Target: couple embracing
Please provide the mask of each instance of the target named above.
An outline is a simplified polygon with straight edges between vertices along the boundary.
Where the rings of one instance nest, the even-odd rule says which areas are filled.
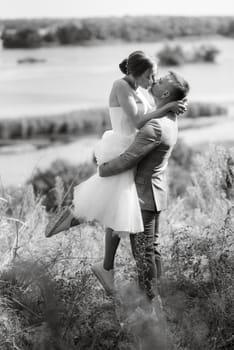
[[[177,115],[182,113],[187,109],[184,100],[189,90],[189,85],[183,78],[174,72],[170,72],[161,78],[157,78],[157,67],[155,61],[141,51],[135,51],[126,59],[121,62],[119,66],[124,76],[114,82],[109,98],[109,108],[112,130],[106,131],[97,145],[95,151],[98,167],[97,173],[84,182],[74,188],[73,207],[66,208],[47,224],[46,237],[50,237],[80,223],[81,218],[88,221],[96,219],[106,227],[105,242],[105,253],[103,262],[92,266],[92,270],[108,294],[115,292],[114,279],[114,259],[121,237],[126,235],[130,236],[132,252],[136,262],[139,286],[150,304],[156,295],[156,283],[161,273],[161,259],[158,247],[158,232],[160,212],[166,208],[167,200],[166,170],[171,153],[177,139]],[[152,106],[139,88],[148,89],[156,105]]]

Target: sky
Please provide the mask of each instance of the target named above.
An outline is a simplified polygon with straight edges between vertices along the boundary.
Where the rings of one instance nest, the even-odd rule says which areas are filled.
[[[0,0],[0,18],[35,18],[48,17],[52,18],[87,17],[123,16],[128,15],[134,16],[141,15],[185,15],[189,16],[214,15],[229,15],[234,16],[234,0],[149,0],[66,0]]]

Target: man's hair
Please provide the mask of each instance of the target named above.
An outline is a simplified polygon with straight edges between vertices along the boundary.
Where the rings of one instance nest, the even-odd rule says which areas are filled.
[[[169,71],[169,79],[173,86],[173,88],[171,92],[171,96],[173,99],[174,100],[180,100],[184,98],[185,98],[188,93],[190,88],[188,82],[182,77],[176,73],[172,71]]]

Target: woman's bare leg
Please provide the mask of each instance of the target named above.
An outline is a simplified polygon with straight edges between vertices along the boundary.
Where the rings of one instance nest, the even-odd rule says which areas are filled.
[[[112,294],[115,292],[114,279],[114,262],[116,251],[118,247],[120,240],[119,236],[115,234],[113,230],[109,228],[106,229],[105,240],[105,251],[104,258],[103,262],[102,262],[92,265],[91,269],[94,274],[108,294]]]
[[[110,228],[108,228],[106,229],[105,240],[105,250],[104,261],[103,265],[104,269],[108,271],[113,269],[114,267],[114,261],[117,249],[119,245],[120,239],[118,235]]]

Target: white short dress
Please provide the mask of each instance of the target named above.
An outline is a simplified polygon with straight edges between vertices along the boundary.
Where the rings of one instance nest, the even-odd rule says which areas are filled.
[[[140,207],[136,187],[134,180],[134,168],[117,175],[108,177],[100,177],[98,173],[92,176],[88,179],[74,188],[73,207],[74,205],[74,215],[78,218],[83,218],[88,221],[97,220],[103,225],[112,229],[120,234],[143,232],[143,225]],[[133,141],[137,131],[132,122],[126,115],[121,107],[110,107],[109,111],[111,120],[112,130],[105,132],[96,147],[95,154],[98,165],[108,161],[118,156],[126,150]],[[142,103],[138,103],[139,112],[143,114],[147,112],[148,108],[147,104]]]

